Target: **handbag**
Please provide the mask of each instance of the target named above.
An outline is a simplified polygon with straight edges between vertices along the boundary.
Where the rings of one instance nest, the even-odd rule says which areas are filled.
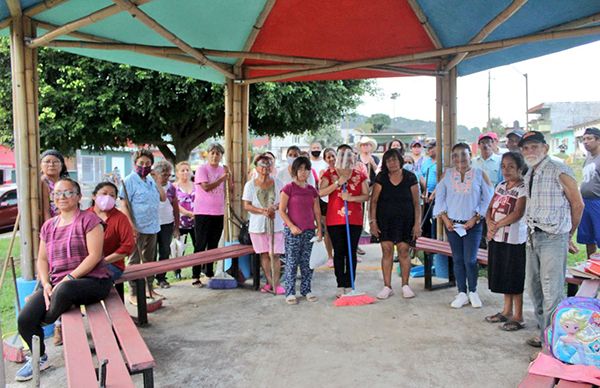
[[[318,241],[316,236],[311,239],[311,241],[313,244],[309,264],[310,269],[315,269],[326,264],[328,259],[327,252],[325,247],[324,240]]]
[[[252,245],[252,243],[249,231],[249,221],[241,219],[230,207],[230,214],[234,217],[231,221],[235,226],[239,228],[238,242],[243,245]]]

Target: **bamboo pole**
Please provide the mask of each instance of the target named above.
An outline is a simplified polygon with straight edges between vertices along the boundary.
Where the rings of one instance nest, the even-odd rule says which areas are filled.
[[[450,77],[451,76],[447,75],[442,78],[442,101],[443,129],[443,144],[442,153],[443,159],[438,156],[438,160],[443,161],[444,170],[450,166],[452,141],[451,134],[451,122],[450,115],[451,117],[450,104]]]
[[[118,42],[111,39],[100,37],[90,34],[74,31],[63,35],[86,41],[96,42],[113,43]],[[38,20],[34,20],[35,24],[40,28],[44,29],[48,31],[53,31],[61,27],[50,23]],[[48,46],[50,42],[46,43],[41,46]]]
[[[442,114],[443,110],[443,77],[436,78],[436,161],[437,159],[436,170],[437,181],[439,182],[442,176],[443,168],[442,158],[443,152],[442,153],[443,135],[443,118]],[[436,219],[436,229],[437,233],[436,236],[442,236],[443,232],[441,219]]]
[[[268,16],[273,8],[275,4],[276,0],[267,0],[261,12],[258,16],[252,29],[244,45],[243,51],[250,51]],[[235,66],[241,66],[245,59],[246,58],[239,58],[236,62]]]
[[[276,81],[287,79],[355,69],[363,67],[396,63],[408,60],[418,60],[439,57],[461,53],[499,48],[503,48],[519,44],[566,38],[576,37],[595,34],[600,34],[600,26],[595,26],[572,30],[541,33],[536,33],[519,37],[499,40],[495,41],[463,45],[447,48],[432,50],[424,52],[374,59],[362,60],[328,67],[324,68],[291,72],[275,76],[259,77],[242,80],[243,83],[252,83]]]
[[[435,48],[439,49],[443,47],[434,29],[429,22],[427,16],[425,15],[417,1],[418,0],[406,0],[412,9],[422,26],[425,30],[432,42]]]
[[[319,68],[322,66],[307,64],[283,63],[278,63],[276,64],[253,64],[244,66],[244,69],[249,70],[299,70],[306,69]],[[427,59],[420,61],[408,61],[402,64],[405,65],[422,65],[439,64],[441,60],[435,59]],[[378,69],[384,71],[392,71],[397,70],[403,68],[396,67],[392,65],[381,65],[377,67],[372,67],[372,69]],[[417,69],[409,69],[412,70],[419,70]]]
[[[51,31],[50,31],[43,35],[30,41],[29,46],[32,47],[37,47],[42,46],[46,43],[51,41],[62,35],[68,34],[81,28],[107,18],[123,11],[123,9],[117,5],[110,5],[83,17],[75,20]],[[139,5],[146,4],[152,0],[137,0],[135,4]]]
[[[521,9],[527,2],[527,0],[514,0],[511,4],[502,11],[493,19],[482,28],[468,43],[480,43],[486,38],[497,28]],[[450,61],[445,69],[449,70],[457,66],[470,53],[464,52],[457,55]]]
[[[457,68],[452,68],[448,74],[449,80],[449,100],[450,124],[449,128],[450,134],[450,143],[453,145],[457,143]],[[447,152],[451,152],[448,149]]]
[[[226,81],[224,97],[225,102],[224,105],[224,143],[226,164],[233,174],[232,160],[233,161],[232,133],[233,111],[233,80],[227,79]],[[232,232],[234,231],[229,232],[229,226],[232,226],[227,218],[224,223],[224,228],[225,236],[238,236]],[[225,216],[229,218],[229,212],[225,212]],[[233,196],[229,195],[230,202]],[[229,205],[233,207],[233,203]]]
[[[68,0],[44,0],[44,1],[28,8],[24,11],[24,14],[29,17],[31,17],[55,7],[63,3]]]
[[[201,65],[205,65],[210,67],[222,74],[227,78],[235,78],[235,75],[230,71],[223,68],[208,58],[198,50],[189,45],[136,6],[131,0],[111,0],[122,9],[125,10],[135,17],[142,23],[181,49],[181,50],[197,60]]]

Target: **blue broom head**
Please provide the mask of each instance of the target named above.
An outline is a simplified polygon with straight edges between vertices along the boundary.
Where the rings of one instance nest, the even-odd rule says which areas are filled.
[[[238,284],[237,280],[233,278],[213,278],[209,281],[208,288],[215,289],[232,289],[237,288]]]

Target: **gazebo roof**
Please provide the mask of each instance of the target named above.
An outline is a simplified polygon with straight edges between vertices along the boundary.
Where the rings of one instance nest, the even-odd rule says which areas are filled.
[[[216,82],[224,82],[227,77],[254,82],[266,80],[311,80],[383,77],[420,74],[434,75],[447,69],[447,64],[456,65],[459,75],[465,75],[494,67],[559,51],[600,39],[600,2],[595,0],[566,1],[562,0],[495,0],[491,1],[387,0],[366,1],[358,0],[138,0],[134,2],[127,0],[20,0],[24,14],[36,20],[38,38],[31,41],[34,46],[50,46],[81,55]],[[10,13],[5,1],[0,3],[0,27],[7,30]],[[233,75],[234,64],[243,65],[244,70]],[[54,29],[55,36],[43,36]],[[288,72],[289,76],[271,77]]]

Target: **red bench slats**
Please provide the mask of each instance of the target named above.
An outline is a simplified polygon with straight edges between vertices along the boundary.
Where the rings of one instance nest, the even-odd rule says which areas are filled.
[[[563,388],[592,388],[592,384],[575,382],[564,380],[560,380],[556,387]]]
[[[554,387],[555,383],[555,378],[551,377],[532,374],[528,374],[523,381],[519,384],[518,388],[549,388]]]
[[[75,308],[62,314],[62,322],[63,332],[69,333],[63,337],[63,348],[67,377],[68,387],[78,388],[79,387],[93,387],[98,385],[94,364],[89,346],[84,324],[80,308]]]
[[[119,347],[113,334],[111,324],[102,305],[98,303],[86,305],[86,310],[88,321],[95,346],[97,358],[99,362],[105,359],[109,361],[106,367],[106,383],[107,387],[135,387],[123,360]]]
[[[213,249],[159,262],[136,264],[127,267],[121,278],[117,280],[117,283],[122,283],[126,281],[134,280],[154,275],[161,272],[165,272],[188,267],[195,265],[206,264],[211,263],[215,261],[252,254],[254,253],[253,246],[237,244],[235,245]]]
[[[121,346],[128,366],[131,372],[135,373],[155,366],[155,361],[153,357],[126,309],[114,288],[113,288],[108,297],[104,300],[104,304],[116,336]]]
[[[448,256],[452,256],[451,248],[448,242],[429,238],[421,237],[417,239],[416,245],[416,249],[434,253],[442,254]],[[478,261],[482,264],[487,264],[488,261],[487,256],[487,250],[479,249],[477,256]]]

